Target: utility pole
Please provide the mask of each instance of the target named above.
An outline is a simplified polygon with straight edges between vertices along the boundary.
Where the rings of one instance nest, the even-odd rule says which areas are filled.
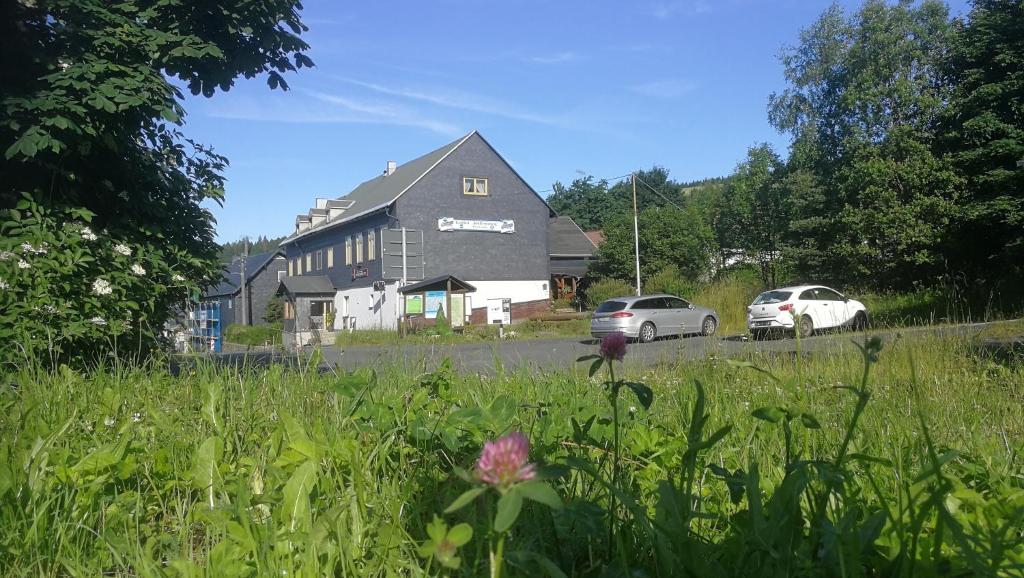
[[[638,217],[636,187],[636,178],[635,173],[631,173],[633,199],[634,221],[635,260],[636,272],[636,295],[640,297],[641,293],[640,263],[639,250]]]
[[[246,269],[248,254],[248,237],[243,237],[243,250],[240,269],[240,287],[241,305],[242,325],[249,325],[249,320],[247,302],[247,283],[246,285],[247,275]]]

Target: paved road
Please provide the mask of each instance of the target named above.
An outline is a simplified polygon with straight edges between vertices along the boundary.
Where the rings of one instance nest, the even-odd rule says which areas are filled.
[[[404,364],[411,372],[431,369],[445,357],[450,357],[461,372],[493,373],[499,365],[509,370],[518,368],[563,369],[572,366],[577,358],[597,351],[597,342],[589,339],[566,338],[560,339],[470,343],[451,345],[423,345],[328,347],[323,350],[325,361],[350,371],[359,367],[389,365],[395,363]],[[626,364],[650,366],[711,357],[739,357],[758,351],[796,353],[797,341],[789,338],[760,341],[748,341],[735,337],[715,337],[668,338],[645,344],[630,344]],[[840,350],[853,347],[851,340],[863,340],[863,333],[831,333],[802,340],[801,346],[808,351]],[[938,334],[977,335],[988,323],[940,327],[918,328],[871,332],[888,341],[900,334]]]

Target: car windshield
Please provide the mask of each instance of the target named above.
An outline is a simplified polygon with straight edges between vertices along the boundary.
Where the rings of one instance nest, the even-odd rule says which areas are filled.
[[[607,313],[620,311],[626,308],[627,304],[621,301],[606,301],[601,303],[595,311],[595,313]]]
[[[753,305],[771,304],[783,302],[790,298],[793,293],[786,291],[770,291],[760,294],[754,301]]]

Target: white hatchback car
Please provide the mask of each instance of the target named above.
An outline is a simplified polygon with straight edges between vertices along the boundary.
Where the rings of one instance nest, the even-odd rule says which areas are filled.
[[[863,303],[848,298],[834,290],[823,286],[804,285],[776,289],[760,294],[748,308],[747,323],[751,333],[756,339],[771,331],[799,331],[801,336],[808,336],[818,329],[838,327],[851,327],[858,330],[866,328],[868,323],[868,312]]]

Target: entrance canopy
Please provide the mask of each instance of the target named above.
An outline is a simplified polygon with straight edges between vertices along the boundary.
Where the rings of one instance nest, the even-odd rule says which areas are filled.
[[[440,291],[464,293],[469,292],[475,292],[476,288],[470,284],[451,275],[445,275],[426,280],[399,288],[398,291],[402,293],[418,293],[432,291]]]
[[[331,294],[335,293],[335,288],[329,278],[325,276],[289,276],[282,279],[277,292],[278,295],[285,293],[295,296],[300,295],[318,295]]]

